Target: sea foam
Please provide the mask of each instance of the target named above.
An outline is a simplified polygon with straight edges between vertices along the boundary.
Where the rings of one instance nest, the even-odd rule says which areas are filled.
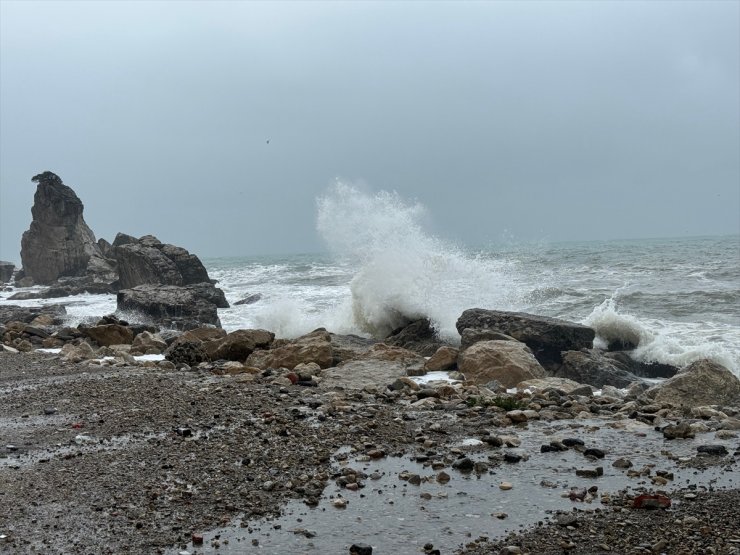
[[[349,327],[376,337],[384,337],[393,330],[415,319],[428,317],[440,335],[451,340],[459,340],[454,324],[464,309],[476,306],[510,306],[515,288],[507,286],[506,265],[491,259],[472,256],[426,232],[421,224],[427,213],[420,204],[406,202],[397,193],[382,191],[371,195],[347,183],[337,182],[318,202],[317,228],[335,255],[350,259],[358,268],[350,284],[350,311],[344,306],[344,316],[350,318]]]

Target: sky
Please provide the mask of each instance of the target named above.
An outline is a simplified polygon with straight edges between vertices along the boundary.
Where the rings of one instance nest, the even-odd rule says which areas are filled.
[[[57,173],[85,203],[84,218],[97,236],[112,241],[117,232],[154,235],[204,257],[317,252],[326,248],[316,228],[316,199],[338,180],[372,191],[388,190],[426,207],[429,232],[448,240],[477,247],[500,240],[555,241],[740,234],[740,1],[569,1],[417,2],[64,1],[0,0],[0,260],[19,261],[20,241],[31,220],[35,174],[48,170]]]

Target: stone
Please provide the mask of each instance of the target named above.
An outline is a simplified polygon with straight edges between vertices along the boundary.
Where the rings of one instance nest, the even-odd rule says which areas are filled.
[[[0,261],[0,284],[7,283],[11,283],[12,279],[15,270],[15,266],[12,262]]]
[[[595,448],[590,448],[585,450],[584,449],[583,455],[587,457],[598,458],[598,459],[606,457],[605,456],[605,451],[601,449]]]
[[[175,344],[171,345],[165,353],[165,358],[175,364],[185,364],[191,367],[195,366],[203,362],[210,362],[210,357],[203,347],[202,341],[182,341]]]
[[[257,302],[263,298],[262,294],[256,293],[257,294],[252,294],[242,299],[235,302],[234,304],[235,306],[240,305],[248,305],[253,304]]]
[[[713,456],[723,456],[728,455],[728,451],[724,445],[719,444],[717,445],[702,445],[697,447],[697,453],[702,454]]]
[[[355,543],[350,546],[349,555],[372,555],[373,549],[370,545],[362,543]]]
[[[137,334],[132,341],[132,349],[135,353],[142,354],[162,354],[168,347],[167,343],[157,334],[145,330]]]
[[[108,324],[89,327],[82,325],[77,327],[83,335],[91,339],[100,346],[106,346],[124,344],[131,344],[134,338],[132,330],[128,327],[117,324]]]
[[[471,472],[474,468],[474,461],[467,457],[463,457],[453,462],[452,467],[454,469],[463,472]]]
[[[321,369],[328,368],[332,365],[333,359],[331,340],[330,334],[321,328],[277,347],[267,350],[256,350],[247,358],[246,365],[255,366],[262,369],[273,368],[285,368],[292,371],[298,364],[315,362]]]
[[[576,475],[580,477],[592,479],[598,478],[598,477],[603,475],[603,467],[597,467],[594,469],[576,469]]]
[[[520,391],[528,389],[533,391],[536,390],[556,389],[568,394],[584,386],[580,383],[566,378],[548,377],[535,379],[526,380],[516,384],[516,388]]]
[[[63,184],[61,178],[52,172],[47,171],[31,178],[38,184],[32,209],[32,221],[28,230],[23,234],[21,242],[21,257],[24,276],[30,278],[37,284],[50,284],[64,276],[82,276],[86,274],[89,262],[93,256],[103,258],[92,231],[85,222],[83,216],[83,204],[71,188]]]
[[[511,341],[517,341],[513,337],[497,331],[489,329],[465,328],[461,332],[461,339],[460,350],[464,350],[476,343],[482,341],[494,340]]]
[[[41,315],[49,315],[54,323],[58,323],[66,314],[66,310],[63,305],[58,305],[54,304],[45,306],[33,307],[27,307],[15,305],[0,305],[0,323],[5,324],[12,321],[16,321],[25,323],[29,323]]]
[[[463,330],[467,328],[493,330],[510,336],[528,346],[540,362],[559,362],[561,359],[560,352],[567,351],[592,348],[595,335],[594,330],[585,326],[559,319],[516,312],[488,310],[476,308],[465,310],[456,322],[457,331],[462,334]]]
[[[665,439],[671,440],[675,439],[694,438],[696,433],[692,429],[690,424],[686,422],[682,422],[677,424],[665,426],[662,430]]]
[[[163,243],[153,236],[149,235],[136,239],[120,233],[113,242],[112,253],[118,265],[120,289],[130,289],[140,285],[148,284],[155,285],[174,285],[179,286],[210,282],[206,269],[198,258],[183,248]]]
[[[446,371],[455,369],[457,365],[457,361],[459,350],[453,347],[447,346],[442,346],[428,359],[424,365],[424,369],[428,372],[441,371]]]
[[[507,491],[512,489],[513,487],[513,485],[509,482],[504,481],[499,484],[499,488],[502,490]]]
[[[86,342],[82,342],[76,346],[70,343],[63,346],[60,353],[63,360],[70,362],[78,362],[94,358],[95,352],[91,346]]]
[[[484,385],[493,380],[498,382],[505,387],[513,387],[525,380],[545,377],[546,373],[527,346],[520,342],[510,341],[491,340],[478,342],[461,353],[458,358],[458,368],[464,375],[468,383],[476,385]]]
[[[188,329],[199,327],[203,324],[210,324],[220,327],[220,322],[217,309],[229,307],[222,292],[210,283],[199,283],[181,287],[172,285],[140,285],[131,289],[127,289],[117,292],[117,310],[121,313],[132,312],[140,314],[161,325],[178,329]]]
[[[347,362],[359,358],[365,354],[374,344],[378,343],[377,340],[365,338],[351,334],[345,335],[330,333],[333,356],[333,362],[332,366],[336,366],[343,362]]]
[[[706,405],[725,405],[735,407],[740,407],[740,380],[729,369],[716,362],[707,359],[703,359],[692,363],[674,376],[651,388],[645,394],[659,404],[670,404],[676,406],[694,407]]]
[[[595,350],[587,351],[572,351],[562,352],[562,364],[554,371],[555,376],[569,379],[599,388],[609,385],[620,388],[624,388],[640,378],[623,368],[617,362],[607,358],[600,352]]]
[[[241,329],[229,333],[215,344],[206,347],[210,354],[212,360],[222,359],[236,361],[244,361],[257,349],[268,349],[274,340],[275,336],[274,333],[260,329],[253,329],[249,330]]]
[[[432,356],[443,344],[428,319],[421,319],[412,322],[402,327],[391,332],[383,341],[386,345],[400,347],[414,352],[423,356]]]

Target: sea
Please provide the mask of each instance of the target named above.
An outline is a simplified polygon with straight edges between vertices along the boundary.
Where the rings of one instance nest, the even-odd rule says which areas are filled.
[[[618,338],[638,345],[631,355],[640,361],[665,363],[683,367],[703,357],[718,361],[740,377],[740,235],[626,240],[562,242],[505,240],[485,245],[461,245],[429,232],[423,224],[430,219],[424,207],[390,192],[363,193],[350,186],[339,186],[317,201],[317,231],[326,243],[326,253],[202,258],[211,278],[216,279],[232,307],[218,311],[225,330],[260,328],[271,330],[279,337],[292,338],[322,326],[332,332],[381,338],[413,319],[429,318],[443,339],[460,340],[454,324],[465,308],[481,308],[523,312],[560,318],[594,327],[598,347]],[[0,304],[34,305],[60,302],[66,305],[70,326],[116,311],[115,295],[87,295],[42,301],[7,301],[12,290],[0,292]],[[260,299],[248,305],[236,302],[256,294]]]

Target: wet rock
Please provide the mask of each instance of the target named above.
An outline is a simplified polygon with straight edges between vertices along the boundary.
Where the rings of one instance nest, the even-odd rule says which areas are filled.
[[[580,477],[595,479],[603,475],[603,467],[597,467],[593,469],[576,469],[576,475]]]
[[[669,425],[663,428],[662,431],[664,437],[668,440],[690,438],[694,438],[695,434],[688,422],[682,422],[674,425]]]
[[[241,300],[235,302],[234,305],[248,305],[253,304],[259,301],[263,298],[262,294],[258,293],[249,295]]]
[[[119,291],[117,298],[117,310],[124,312],[130,311],[144,315],[162,326],[178,329],[193,329],[208,323],[220,327],[217,309],[228,307],[222,291],[211,284],[206,282],[184,286],[164,285],[140,285],[136,287]]]
[[[362,543],[356,543],[351,546],[349,551],[350,555],[372,555],[373,549],[370,545]]]
[[[166,359],[176,364],[185,364],[191,367],[196,366],[203,362],[210,362],[210,357],[203,347],[202,342],[198,341],[181,341],[169,347],[165,354]]]
[[[459,354],[458,363],[459,369],[465,376],[468,383],[484,385],[494,379],[506,387],[513,387],[524,380],[545,377],[545,371],[535,358],[527,346],[517,341],[480,341]]]
[[[606,452],[602,450],[597,448],[591,448],[587,449],[583,452],[584,456],[589,457],[600,459],[605,457]]]
[[[509,482],[504,481],[499,484],[499,489],[506,491],[511,490],[513,487],[513,485]]]
[[[467,328],[462,330],[461,335],[461,341],[460,350],[464,350],[478,342],[483,341],[495,340],[508,341],[517,341],[513,337],[497,331],[488,329]]]
[[[285,344],[268,350],[259,349],[250,354],[246,363],[250,366],[254,366],[262,369],[283,367],[291,370],[300,364],[314,362],[322,369],[331,367],[333,360],[330,334],[321,328]]]
[[[453,462],[452,468],[462,472],[471,472],[474,468],[475,464],[473,460],[467,457],[463,457]]]
[[[631,468],[633,465],[632,461],[628,459],[624,458],[620,458],[616,460],[612,463],[612,467],[623,469]]]
[[[595,334],[593,329],[577,324],[558,319],[521,313],[478,309],[470,309],[463,312],[456,324],[458,332],[462,334],[463,330],[467,328],[495,330],[510,336],[526,344],[534,353],[538,360],[548,362],[561,360],[561,352],[592,347]]]
[[[257,329],[253,329],[249,330],[241,329],[229,333],[216,343],[205,346],[213,360],[222,359],[236,361],[244,361],[257,349],[269,349],[275,337],[274,333],[265,330]]]
[[[168,348],[167,343],[159,335],[145,330],[137,334],[132,341],[132,352],[143,354],[161,354]]]
[[[640,509],[668,509],[671,505],[671,500],[669,497],[662,495],[644,494],[636,497],[633,502],[633,508]]]
[[[457,360],[459,352],[456,348],[448,346],[442,346],[435,352],[425,364],[424,369],[428,372],[453,370],[457,365]]]
[[[673,377],[649,389],[646,394],[659,404],[668,403],[675,406],[685,406],[692,407],[717,404],[733,406],[740,406],[740,380],[730,370],[712,360],[704,359],[692,363]]]
[[[723,456],[728,455],[728,451],[724,445],[703,445],[697,447],[697,452],[700,454],[704,454],[712,456]]]
[[[11,282],[15,267],[13,263],[4,261],[0,261],[0,284],[9,283]]]
[[[131,344],[134,338],[132,330],[128,327],[117,324],[108,324],[89,327],[82,325],[78,326],[79,331],[86,337],[90,338],[100,346],[106,346],[122,344]]]
[[[555,376],[566,378],[585,384],[600,388],[609,385],[620,388],[624,388],[639,378],[614,361],[607,358],[598,349],[588,351],[568,351],[562,353],[562,363],[555,371]]]
[[[578,438],[566,438],[562,440],[563,445],[564,445],[568,447],[574,447],[583,446],[585,445],[584,441]]]
[[[432,356],[443,344],[428,319],[421,319],[412,322],[402,327],[391,332],[383,341],[386,345],[400,347],[424,356]]]

